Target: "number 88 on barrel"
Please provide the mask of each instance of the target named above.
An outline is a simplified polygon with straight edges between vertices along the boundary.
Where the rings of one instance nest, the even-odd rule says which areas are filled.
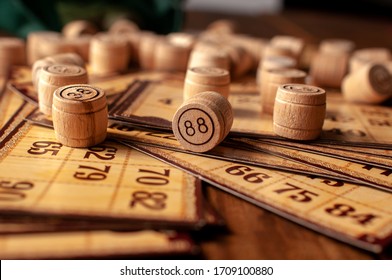
[[[175,136],[182,146],[187,150],[198,152],[205,152],[211,150],[216,146],[226,137],[230,130],[233,122],[233,115],[232,108],[228,100],[217,92],[207,91],[195,95],[184,102],[174,115],[172,122],[172,128]]]

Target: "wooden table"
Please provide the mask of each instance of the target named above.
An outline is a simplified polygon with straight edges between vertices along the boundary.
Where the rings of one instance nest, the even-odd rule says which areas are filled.
[[[202,250],[202,257],[208,259],[392,259],[392,246],[381,255],[376,255],[337,241],[305,228],[217,189],[211,186],[205,186],[208,199],[227,222],[227,231],[214,234],[210,232],[199,237]],[[326,38],[345,38],[355,41],[357,48],[372,47],[383,47],[392,48],[392,21],[384,18],[367,18],[360,16],[304,11],[284,11],[278,15],[259,15],[255,16],[235,15],[224,15],[213,13],[190,12],[186,14],[185,31],[203,30],[210,22],[220,18],[233,19],[238,25],[238,32],[260,37],[267,38],[280,34],[297,36],[303,38],[308,42],[316,44]]]

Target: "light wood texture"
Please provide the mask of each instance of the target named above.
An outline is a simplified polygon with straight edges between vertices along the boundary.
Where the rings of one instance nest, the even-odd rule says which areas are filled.
[[[114,34],[123,34],[139,32],[140,30],[137,24],[134,22],[128,19],[124,18],[121,18],[116,20],[111,24],[109,29],[108,32]]]
[[[75,20],[70,22],[69,22],[63,26],[62,30],[62,34],[67,38],[75,38],[79,37],[83,35],[93,35],[97,33],[98,32],[98,28],[91,22],[86,20]]]
[[[236,33],[236,30],[238,27],[235,21],[226,19],[219,19],[212,22],[206,27],[206,31],[211,33],[220,34],[231,34]]]
[[[74,49],[74,52],[78,54],[85,62],[89,62],[89,60],[90,44],[92,39],[92,35],[83,35],[70,39],[68,39],[72,45]]]
[[[155,51],[157,43],[160,38],[161,37],[151,32],[143,32],[141,34],[139,46],[138,58],[140,67],[145,70],[153,70],[154,68],[154,63]]]
[[[187,44],[180,43],[174,40],[173,41],[166,38],[162,38],[156,42],[154,54],[154,70],[160,71],[164,71],[185,72],[187,68],[189,58],[191,50],[191,45]]]
[[[269,69],[271,70],[264,71],[261,78],[259,90],[260,90],[262,111],[263,113],[272,115],[274,109],[275,99],[278,87],[283,84],[292,83],[297,83],[301,84],[305,83],[306,72],[296,69]]]
[[[25,65],[26,61],[25,44],[23,40],[18,38],[0,38],[0,76],[8,76],[10,69],[13,65]]]
[[[90,147],[102,142],[106,139],[108,118],[107,104],[105,92],[101,89],[84,84],[71,85],[58,88],[54,94],[52,112],[53,123],[55,131],[56,139],[66,146],[75,147]]]
[[[261,82],[263,72],[274,69],[286,69],[295,68],[297,63],[295,59],[291,57],[287,56],[268,56],[266,57],[261,59],[257,70],[256,80],[257,84],[260,84]]]
[[[58,54],[66,53],[71,52],[76,52],[76,48],[72,42],[72,38],[71,40],[66,38],[62,36],[49,36],[46,38],[47,37],[42,38],[42,42],[41,40],[38,47],[39,48],[40,58],[41,58]]]
[[[301,84],[285,84],[278,87],[273,114],[273,124],[274,132],[278,135],[286,138],[298,140],[309,140],[316,139],[321,133],[326,111],[326,92],[322,88]]]
[[[305,44],[303,39],[299,37],[294,36],[282,35],[277,35],[270,39],[270,45],[276,47],[288,50],[291,56],[297,60],[298,62],[303,51]]]
[[[230,36],[228,39],[231,44],[239,45],[240,46],[246,50],[251,57],[252,59],[252,65],[251,69],[253,70],[257,69],[258,66],[263,54],[264,50],[268,44],[269,43],[267,39],[262,38],[258,38],[251,36],[243,34],[237,34]]]
[[[310,67],[310,75],[312,79],[312,83],[318,86],[328,87],[335,88],[340,88],[343,78],[347,74],[348,68],[349,55],[347,52],[339,51],[331,52],[333,51],[319,51],[313,58]]]
[[[183,94],[183,100],[187,100],[197,94],[207,91],[213,91],[217,92],[223,96],[223,97],[228,98],[230,89],[230,75],[228,71],[224,69],[219,68],[205,67],[194,67],[187,70],[185,78]]]
[[[75,53],[63,53],[55,55],[46,57],[42,59],[35,61],[32,67],[32,82],[36,90],[38,91],[38,85],[40,73],[43,67],[48,66],[55,64],[63,64],[76,65],[84,68],[86,66],[82,57]]]
[[[90,50],[89,57],[91,73],[92,74],[100,76],[106,76],[115,74],[123,72],[127,69],[130,58],[129,47],[126,39],[122,36],[117,36],[104,33],[96,34],[91,40],[90,45]]]
[[[353,52],[355,48],[355,44],[353,41],[345,39],[337,38],[328,38],[330,39],[325,39],[320,42],[319,47],[319,51],[323,52],[324,53],[341,53],[341,52],[349,54]]]
[[[230,69],[231,76],[234,80],[234,78],[239,78],[247,73],[252,69],[253,65],[253,60],[251,54],[246,51],[246,49],[238,45],[224,44],[220,45],[220,50],[228,55],[231,64]]]
[[[26,47],[27,57],[27,61],[28,65],[33,65],[34,62],[44,57],[45,55],[41,53],[41,46],[46,43],[44,42],[49,38],[57,38],[57,39],[61,37],[61,33],[57,32],[45,31],[37,31],[35,32],[31,32],[27,37],[27,43]]]
[[[386,100],[392,96],[392,76],[385,66],[378,64],[368,64],[346,76],[346,77],[343,81],[342,88],[342,92],[345,99],[350,102],[355,102],[369,104],[377,104]]]
[[[47,115],[51,115],[53,96],[54,91],[58,88],[66,85],[73,84],[88,83],[88,78],[87,71],[83,68],[79,66],[75,65],[59,64],[53,64],[48,66],[45,66],[40,70],[38,86],[38,92],[39,108],[41,112]]]
[[[173,132],[179,142],[185,149],[196,152],[205,152],[214,148],[226,137],[230,130],[233,122],[233,115],[232,108],[228,100],[218,93],[216,92],[208,91],[196,95],[184,102],[174,115],[172,122],[172,126]]]
[[[364,66],[373,63],[383,63],[392,59],[392,55],[389,49],[380,47],[376,47],[374,48],[365,48],[357,50],[353,52],[349,62],[349,72],[353,72],[358,70]]]
[[[191,52],[188,64],[188,68],[201,67],[208,67],[221,68],[229,71],[230,69],[229,57],[225,53],[221,53],[212,51],[208,51],[197,49],[193,49],[193,51]]]

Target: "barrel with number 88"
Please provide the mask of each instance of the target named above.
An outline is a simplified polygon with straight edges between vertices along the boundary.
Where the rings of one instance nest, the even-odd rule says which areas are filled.
[[[211,150],[221,142],[226,137],[230,130],[233,123],[233,114],[231,105],[227,99],[217,92],[211,91],[206,91],[195,95],[192,97],[186,100],[176,112],[172,121],[172,126],[173,132],[180,144],[187,150],[198,152],[205,152]]]
[[[54,93],[52,109],[52,116],[56,139],[64,145],[72,147],[86,147],[93,146],[100,143],[105,140],[107,132],[108,117],[107,102],[105,93],[102,89],[86,84],[75,84],[58,88]]]

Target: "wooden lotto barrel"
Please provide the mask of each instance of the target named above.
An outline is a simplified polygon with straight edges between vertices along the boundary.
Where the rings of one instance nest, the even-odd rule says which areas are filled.
[[[223,97],[228,98],[230,89],[230,74],[227,70],[219,68],[207,67],[196,67],[187,69],[184,85],[183,95],[183,99],[186,100],[190,98],[199,93],[207,91],[213,91],[217,92],[223,96]]]
[[[332,51],[324,52],[319,51],[313,58],[311,62],[310,69],[310,75],[312,79],[312,83],[318,86],[322,86],[334,88],[340,88],[343,78],[347,74],[348,70],[349,53],[343,52],[330,52]]]
[[[154,55],[156,48],[157,43],[160,39],[162,37],[158,35],[151,32],[141,32],[141,35],[139,39],[138,50],[138,61],[141,68],[145,70],[153,70],[154,68],[154,64],[155,55]]]
[[[296,140],[312,140],[317,138],[321,133],[326,111],[326,93],[324,89],[313,86],[301,84],[285,84],[278,87],[273,114],[273,129],[276,134],[283,137]]]
[[[350,73],[358,70],[364,66],[370,64],[381,64],[387,61],[391,60],[392,55],[389,49],[385,48],[363,48],[365,49],[360,49],[353,52],[350,58],[349,63],[349,69]]]
[[[0,38],[0,76],[8,76],[11,66],[16,65],[25,65],[26,63],[25,44],[23,40],[18,38]]]
[[[75,84],[61,87],[56,90],[54,94],[53,101],[52,116],[56,139],[66,146],[75,147],[89,147],[100,143],[105,140],[107,132],[108,117],[107,102],[105,93],[102,89],[86,84]]]
[[[353,41],[345,39],[335,38],[328,38],[330,39],[325,39],[321,41],[319,47],[319,51],[323,53],[344,53],[349,54],[353,52],[355,48],[355,44]]]
[[[111,24],[109,29],[108,32],[114,34],[119,34],[136,33],[140,31],[140,30],[137,24],[131,20],[125,18],[121,18],[116,20]]]
[[[220,68],[225,69],[229,71],[230,69],[230,63],[229,58],[227,54],[215,51],[207,51],[195,49],[194,48],[190,55],[190,58],[188,64],[188,70],[189,68],[200,67],[209,67]]]
[[[261,79],[260,88],[262,112],[268,114],[272,115],[274,108],[276,94],[279,86],[288,83],[292,83],[305,84],[306,72],[296,69],[272,69],[263,72]]]
[[[285,56],[270,56],[264,58],[260,60],[259,65],[257,70],[256,79],[257,84],[260,84],[263,73],[263,72],[274,69],[290,69],[295,68],[296,64],[297,64],[295,59],[291,57]]]
[[[36,90],[38,90],[38,86],[40,71],[41,71],[43,67],[48,66],[55,64],[63,64],[76,65],[84,68],[86,66],[82,57],[75,53],[61,53],[63,54],[58,54],[51,56],[46,57],[42,59],[35,61],[32,67],[32,82]]]
[[[117,74],[126,70],[127,69],[130,57],[129,49],[127,40],[124,37],[107,34],[99,34],[94,36],[91,40],[90,44],[89,61],[90,61],[91,73],[96,75],[103,76]]]
[[[71,84],[78,84],[82,83],[84,84],[88,82],[88,78],[86,70],[82,67],[76,65],[56,64],[45,66],[40,72],[38,86],[38,90],[39,108],[41,112],[47,115],[51,115],[52,104],[53,96],[54,91],[59,87]]]
[[[157,44],[155,48],[154,61],[154,69],[160,71],[174,71],[185,72],[187,69],[188,62],[191,50],[191,46],[188,44],[183,44],[177,41],[173,41],[166,38],[162,38],[156,42]]]
[[[185,101],[176,112],[172,121],[172,128],[175,136],[182,146],[187,150],[198,152],[205,152],[214,148],[226,137],[230,130],[233,122],[233,114],[231,105],[227,99],[217,92],[208,91],[200,93]]]
[[[86,35],[93,35],[97,33],[98,31],[97,27],[91,22],[86,20],[75,20],[67,23],[66,23],[62,29],[62,34],[67,38],[75,38]]]
[[[355,102],[369,104],[377,104],[386,100],[392,96],[392,77],[390,72],[384,65],[378,64],[368,64],[346,76],[342,85],[342,92],[345,99],[350,102]]]
[[[26,53],[27,57],[27,64],[32,66],[35,61],[45,57],[45,55],[41,53],[41,46],[46,43],[44,42],[49,38],[57,38],[57,39],[61,37],[61,33],[57,32],[47,31],[36,31],[34,32],[30,32],[27,37]]]

